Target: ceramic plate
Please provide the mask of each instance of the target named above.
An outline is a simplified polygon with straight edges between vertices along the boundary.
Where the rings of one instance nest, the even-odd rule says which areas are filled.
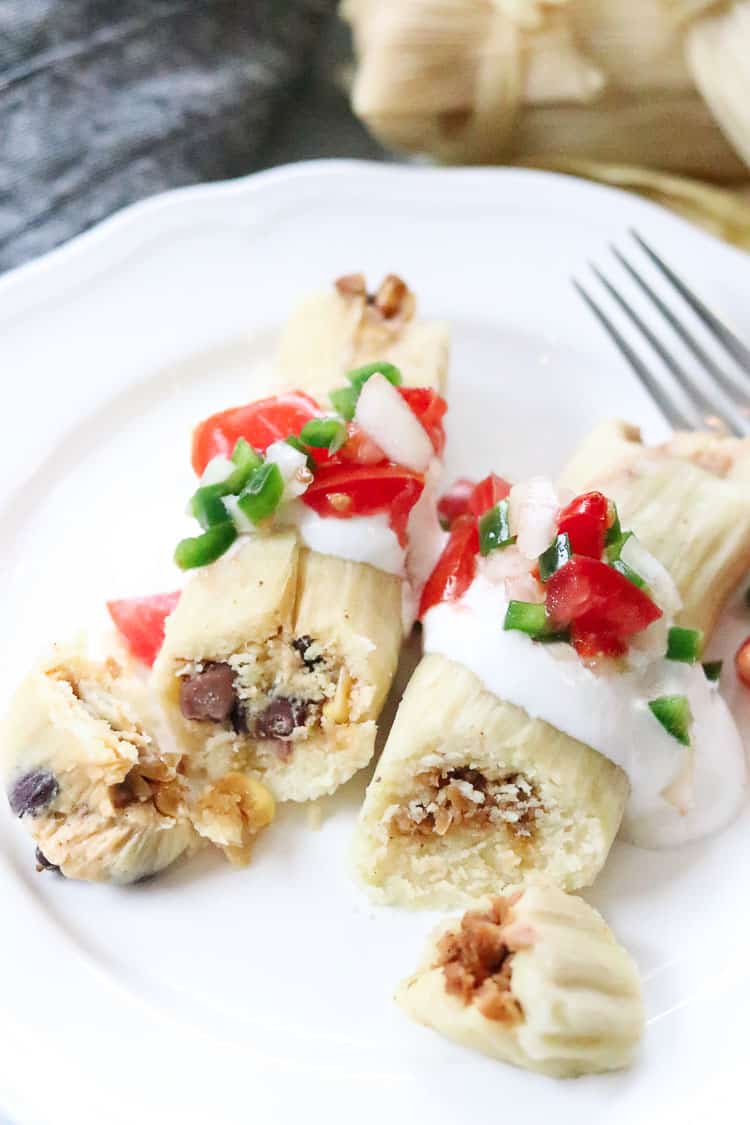
[[[2,580],[3,696],[46,640],[76,632],[111,597],[168,588],[176,583],[171,554],[191,487],[187,437],[192,423],[205,414],[253,397],[280,325],[298,296],[352,270],[403,273],[419,295],[423,315],[450,320],[454,334],[447,477],[496,469],[509,477],[555,472],[576,442],[597,422],[615,413],[641,424],[650,440],[666,432],[659,416],[575,294],[568,280],[635,226],[731,321],[746,320],[750,261],[645,201],[569,178],[516,170],[442,171],[330,162],[296,166],[225,184],[180,191],[137,205],[54,253],[0,280]],[[430,1125],[477,1120],[629,1123],[747,1120],[735,1103],[745,1092],[750,924],[750,822],[745,814],[721,836],[674,852],[644,852],[619,844],[591,896],[642,969],[649,1025],[638,1064],[628,1073],[564,1083],[533,1076],[471,1054],[406,1021],[391,1001],[393,987],[414,965],[434,916],[371,907],[347,875],[347,849],[364,782],[357,778],[325,806],[323,826],[314,832],[304,809],[284,809],[247,870],[234,870],[208,854],[146,884],[119,890],[36,875],[29,840],[2,808],[0,1009],[5,1012],[0,1067],[0,1106],[16,1124],[157,1123],[426,1122]]]

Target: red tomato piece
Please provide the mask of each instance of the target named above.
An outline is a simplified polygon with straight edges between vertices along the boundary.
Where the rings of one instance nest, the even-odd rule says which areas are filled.
[[[469,509],[475,516],[479,517],[510,494],[511,486],[507,481],[493,473],[491,473],[476,485],[469,502]]]
[[[627,646],[625,642],[613,634],[605,632],[590,632],[580,627],[575,622],[571,629],[571,640],[574,647],[580,657],[585,660],[589,660],[599,656],[618,657],[624,655],[627,650]]]
[[[600,559],[604,550],[607,530],[611,523],[611,511],[609,501],[601,492],[593,491],[578,496],[562,510],[558,524],[558,534],[567,533],[574,554]]]
[[[369,515],[384,511],[389,512],[393,529],[403,544],[409,513],[423,491],[424,475],[387,463],[382,465],[366,466],[327,464],[319,468],[312,483],[301,497],[302,501],[323,516],[346,518],[358,515]]]
[[[377,444],[354,423],[349,423],[349,438],[331,460],[362,465],[371,465],[381,463],[387,460],[385,453]]]
[[[263,399],[245,406],[235,407],[213,415],[198,424],[193,433],[191,461],[195,472],[200,475],[210,460],[217,455],[230,456],[238,439],[243,436],[258,452],[263,452],[274,441],[298,434],[307,421],[321,416],[323,412],[313,398],[301,391],[295,391]]]
[[[108,601],[107,606],[109,614],[132,654],[144,663],[151,666],[156,658],[164,640],[166,618],[173,612],[180,598],[180,591],[170,593]]]
[[[438,502],[437,509],[439,518],[449,529],[457,518],[469,512],[469,502],[476,486],[474,482],[466,478],[458,478]]]
[[[662,616],[662,611],[647,595],[617,571],[598,560],[581,556],[574,558],[554,574],[546,584],[548,614],[555,625],[562,628],[572,626],[573,634],[580,637],[581,644],[590,646],[593,638],[601,638],[601,652],[637,633]]]
[[[410,407],[427,433],[438,456],[442,456],[445,448],[446,439],[442,420],[447,410],[447,404],[444,398],[431,389],[422,387],[405,387],[399,386],[398,391]]]
[[[452,526],[448,542],[422,592],[418,616],[422,618],[430,608],[444,601],[457,600],[467,590],[473,579],[476,571],[476,559],[479,549],[479,539],[476,518],[472,515],[466,514],[459,517]]]
[[[750,636],[740,646],[735,656],[735,667],[738,678],[743,685],[750,688]]]

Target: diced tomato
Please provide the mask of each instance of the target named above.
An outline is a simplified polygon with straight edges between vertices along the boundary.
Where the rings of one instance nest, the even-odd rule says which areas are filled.
[[[738,678],[744,686],[750,688],[750,637],[748,637],[739,648],[735,656],[735,667]]]
[[[611,511],[609,501],[601,492],[593,491],[578,496],[562,510],[558,523],[558,534],[567,533],[574,554],[600,559],[604,550],[607,530],[611,522]]]
[[[458,478],[438,501],[437,509],[440,520],[449,528],[458,517],[469,512],[469,502],[476,486],[474,482],[466,478]]]
[[[445,448],[446,439],[442,420],[447,410],[447,404],[444,398],[431,389],[422,387],[404,387],[400,386],[397,390],[408,404],[429,436],[436,454],[441,457]]]
[[[476,485],[469,502],[469,510],[479,517],[500,501],[506,498],[510,494],[511,486],[507,481],[493,473],[491,473]]]
[[[448,542],[425,586],[421,598],[418,617],[422,618],[430,608],[444,601],[458,600],[467,589],[473,580],[476,570],[476,560],[479,549],[479,538],[476,518],[469,513],[458,517],[452,526]]]
[[[173,612],[180,598],[180,591],[171,593],[115,600],[107,602],[107,608],[114,623],[126,642],[129,649],[133,655],[147,665],[151,666],[156,658],[164,640],[166,618]]]
[[[263,452],[274,441],[298,434],[308,420],[321,416],[323,412],[313,398],[300,390],[263,399],[248,405],[232,408],[213,415],[202,422],[194,429],[192,443],[192,464],[196,474],[201,474],[210,460],[217,455],[230,456],[238,439],[243,436],[256,451]]]
[[[578,555],[551,576],[546,585],[548,614],[552,622],[561,629],[570,626],[573,643],[589,656],[595,652],[610,655],[620,655],[624,650],[623,640],[643,630],[662,615],[662,611],[647,595],[617,571],[598,560]]]
[[[332,460],[361,465],[371,465],[381,463],[387,460],[385,453],[377,444],[354,423],[349,423],[349,439],[334,456]]]
[[[424,475],[387,463],[383,465],[361,466],[331,464],[321,466],[316,473],[313,481],[301,498],[303,502],[323,516],[346,518],[358,515],[369,515],[384,511],[389,513],[392,528],[403,545],[409,513],[423,491]]]

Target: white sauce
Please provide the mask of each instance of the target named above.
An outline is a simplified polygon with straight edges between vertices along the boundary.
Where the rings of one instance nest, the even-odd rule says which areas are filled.
[[[375,515],[341,518],[333,516],[323,517],[303,503],[297,501],[284,506],[279,515],[280,522],[297,527],[300,538],[307,547],[321,554],[329,555],[361,563],[367,563],[380,570],[403,577],[406,573],[405,552],[390,526],[388,513],[379,513]]]
[[[502,627],[508,603],[504,583],[492,583],[480,574],[460,601],[440,604],[429,611],[424,620],[424,649],[460,663],[475,673],[489,691],[602,753],[626,772],[632,789],[623,824],[623,835],[642,847],[667,847],[700,838],[726,825],[738,812],[744,800],[746,769],[741,737],[723,698],[706,679],[700,665],[691,666],[657,658],[622,671],[594,671],[585,665],[568,644],[538,644],[520,632],[504,631]],[[648,700],[671,694],[687,695],[694,719],[691,731],[692,749],[683,748],[661,725],[648,708]],[[688,791],[688,809],[680,811],[662,795],[669,786]]]

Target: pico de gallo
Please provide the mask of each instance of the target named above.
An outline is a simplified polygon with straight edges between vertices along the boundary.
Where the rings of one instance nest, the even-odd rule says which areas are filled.
[[[215,414],[197,425],[193,435],[191,464],[202,480],[190,503],[190,511],[201,525],[202,533],[179,542],[174,559],[183,570],[206,565],[222,555],[239,535],[271,522],[284,503],[296,498],[322,516],[341,519],[387,513],[392,529],[404,547],[409,514],[422,493],[429,461],[443,454],[445,443],[443,417],[447,408],[444,399],[431,389],[404,387],[400,370],[392,364],[375,362],[347,373],[348,384],[331,392],[332,411],[327,411],[305,392],[293,391]]]
[[[489,574],[494,560],[506,552],[509,566],[496,568],[496,574],[507,575],[506,588],[510,591],[500,628],[525,633],[532,641],[568,643],[586,663],[624,658],[637,637],[665,615],[654,590],[633,565],[634,560],[650,558],[631,532],[621,527],[616,506],[599,491],[586,492],[556,510],[542,507],[541,514],[524,509],[522,486],[513,487],[502,478],[492,474],[474,485],[462,478],[440,501],[439,510],[449,529],[447,544],[422,593],[419,614],[422,619],[436,604],[460,600],[480,573]],[[670,660],[693,664],[702,658],[703,636],[699,631],[674,625],[666,631],[666,652],[660,654]],[[650,701],[651,712],[681,742],[687,737],[687,699],[678,696]],[[535,557],[528,549],[529,528],[547,544]],[[718,671],[713,664],[704,666],[708,678],[716,679]],[[523,598],[513,595],[514,586],[523,590]],[[523,551],[518,549],[523,535],[528,538]]]

